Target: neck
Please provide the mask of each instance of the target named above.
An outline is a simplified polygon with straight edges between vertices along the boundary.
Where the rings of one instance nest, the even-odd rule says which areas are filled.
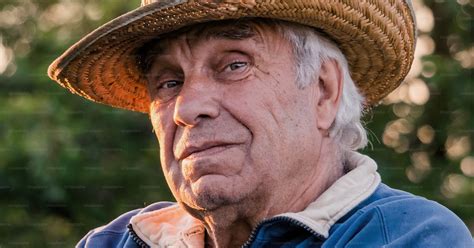
[[[320,146],[320,149],[317,157],[313,159],[314,162],[310,164],[301,166],[299,174],[295,176],[296,180],[286,182],[283,186],[289,189],[279,191],[287,194],[280,194],[279,199],[279,203],[271,205],[275,206],[270,210],[271,216],[284,213],[291,212],[297,213],[304,210],[309,204],[313,202],[337,180],[343,175],[342,157],[337,146],[328,138],[324,138]]]
[[[269,216],[269,208],[265,206],[268,205],[269,199],[262,194],[257,193],[257,195],[249,198],[239,203],[221,206],[212,210],[200,210],[192,208],[185,204],[181,205],[186,211],[204,224],[206,231],[206,247],[241,247],[248,239],[252,231],[258,224],[262,220]]]
[[[206,240],[208,243],[205,245],[210,247],[241,247],[247,240],[250,235],[254,225],[250,223],[243,221],[237,221],[224,228],[216,228],[216,226],[206,226]]]
[[[260,212],[255,211],[259,207],[249,208],[247,203],[246,207],[242,206],[224,206],[214,210],[212,212],[198,213],[199,216],[194,216],[202,220],[206,228],[206,246],[215,247],[241,247],[248,239],[253,229],[257,226],[259,222],[267,217],[268,210],[263,212],[259,211]],[[256,202],[254,201],[251,206],[258,206],[260,201]]]

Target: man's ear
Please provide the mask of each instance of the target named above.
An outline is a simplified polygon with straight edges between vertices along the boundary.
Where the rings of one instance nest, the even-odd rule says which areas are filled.
[[[328,130],[331,126],[334,121],[338,108],[341,96],[342,95],[343,79],[342,71],[339,65],[333,58],[324,62],[321,66],[319,74],[318,82],[319,96],[316,108],[317,108],[317,125],[318,129],[323,130]]]

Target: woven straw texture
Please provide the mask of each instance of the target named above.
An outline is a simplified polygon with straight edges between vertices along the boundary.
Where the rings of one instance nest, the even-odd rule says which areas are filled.
[[[409,3],[402,0],[266,0],[211,0],[185,1],[181,0],[169,1],[143,0],[141,7],[115,19],[92,32],[70,48],[50,65],[48,73],[51,78],[72,92],[90,100],[120,108],[147,113],[149,108],[149,98],[146,87],[146,81],[135,62],[136,49],[151,39],[189,25],[213,20],[232,19],[247,17],[256,17],[271,18],[291,21],[315,27],[329,35],[338,45],[347,58],[354,81],[366,99],[366,106],[370,107],[378,102],[400,84],[409,71],[414,56],[415,36],[414,16]]]

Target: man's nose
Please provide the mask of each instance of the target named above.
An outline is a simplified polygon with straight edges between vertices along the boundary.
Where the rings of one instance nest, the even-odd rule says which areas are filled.
[[[216,118],[219,114],[219,110],[220,110],[216,85],[212,83],[210,79],[204,76],[193,76],[186,79],[177,97],[174,112],[174,122],[179,126],[195,126],[202,120],[206,118]]]

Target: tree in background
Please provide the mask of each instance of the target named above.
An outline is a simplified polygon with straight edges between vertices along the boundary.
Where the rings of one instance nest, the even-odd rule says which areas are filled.
[[[47,66],[70,45],[101,24],[136,7],[139,1],[95,0],[3,0],[0,4],[0,235],[0,246],[72,246],[90,229],[104,224],[125,211],[145,206],[152,202],[172,199],[160,169],[157,143],[146,115],[124,111],[91,103],[67,92],[46,76]],[[474,86],[472,76],[474,64],[474,52],[472,28],[474,2],[470,0],[419,0],[414,2],[419,28],[419,35],[414,65],[406,81],[377,107],[369,111],[365,119],[370,133],[371,146],[362,151],[377,160],[384,182],[391,186],[415,193],[440,202],[458,214],[470,228],[474,231],[474,154],[472,150],[474,123]]]

